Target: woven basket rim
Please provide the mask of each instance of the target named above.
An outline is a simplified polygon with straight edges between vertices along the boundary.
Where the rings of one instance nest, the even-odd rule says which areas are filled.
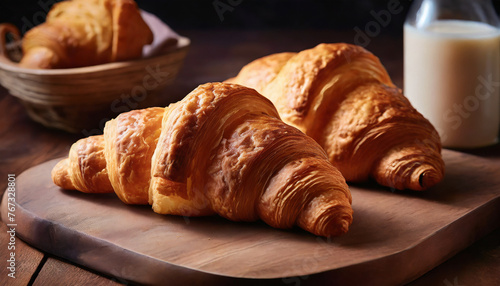
[[[37,69],[23,68],[13,64],[1,61],[0,62],[0,69],[10,72],[20,74],[25,74],[37,76],[67,76],[78,75],[101,72],[104,71],[118,69],[139,63],[143,61],[149,61],[167,56],[172,53],[190,47],[190,39],[186,37],[180,36],[177,39],[177,45],[174,47],[166,50],[161,54],[150,57],[126,61],[106,63],[104,64],[90,66],[64,69]]]

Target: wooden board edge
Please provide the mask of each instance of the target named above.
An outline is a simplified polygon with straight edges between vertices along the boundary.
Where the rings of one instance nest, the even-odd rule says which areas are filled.
[[[361,263],[319,273],[312,273],[304,276],[272,278],[232,277],[188,268],[176,265],[124,249],[103,240],[94,238],[95,242],[86,234],[65,227],[57,223],[42,220],[16,203],[16,220],[25,222],[18,229],[19,237],[29,244],[49,253],[57,255],[55,249],[65,249],[61,257],[75,263],[122,280],[144,284],[160,284],[170,279],[193,285],[203,284],[208,280],[222,285],[230,281],[236,281],[240,284],[260,282],[265,283],[288,282],[298,278],[304,280],[301,285],[305,285],[326,279],[327,283],[335,282],[346,284],[370,283],[372,285],[387,285],[389,281],[380,275],[380,267],[373,267],[378,264],[387,265],[391,270],[392,276],[390,282],[397,284],[409,282],[417,278],[487,234],[500,226],[500,197],[496,197],[481,207],[474,209],[444,228],[425,238],[418,244],[391,255]],[[411,261],[420,265],[407,277],[399,277],[408,261],[404,264],[400,259],[411,257],[413,253],[430,253],[434,256],[427,259],[424,266],[422,261]],[[473,237],[459,237],[456,233],[468,233],[463,231],[464,227],[478,229],[480,234]],[[435,248],[435,243],[444,237],[453,237],[453,242],[447,247]],[[7,191],[2,198],[1,208],[2,220],[6,223],[6,201]],[[468,222],[475,216],[480,216],[484,225],[478,226]],[[105,252],[111,253],[116,256],[115,261],[103,260],[102,257],[112,257]],[[27,225],[35,221],[38,228],[31,228]],[[54,159],[41,164],[51,164],[61,159]],[[38,165],[24,171],[19,177],[33,169]],[[109,265],[117,265],[115,269],[109,270]],[[130,264],[138,266],[130,270]],[[495,222],[488,225],[489,220]],[[30,237],[42,238],[36,240]],[[81,249],[75,253],[75,248]],[[146,278],[143,273],[148,273]]]
[[[20,239],[44,252],[63,258],[76,264],[116,278],[121,281],[150,285],[161,285],[167,281],[174,281],[183,285],[206,285],[207,281],[221,285],[237,281],[238,285],[253,285],[256,279],[225,276],[206,272],[172,264],[122,248],[104,240],[92,237],[84,233],[73,230],[55,222],[43,220],[16,203],[16,217],[23,224],[18,224],[17,234]],[[273,284],[280,279],[257,279],[261,282]],[[4,219],[4,198],[0,207],[2,212],[2,221],[6,223]],[[111,269],[109,265],[117,266]],[[35,236],[39,239],[31,239]]]

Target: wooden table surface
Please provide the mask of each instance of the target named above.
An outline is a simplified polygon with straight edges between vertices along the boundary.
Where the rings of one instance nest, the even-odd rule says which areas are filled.
[[[179,33],[190,38],[192,45],[178,78],[156,101],[156,105],[163,106],[180,99],[199,84],[212,81],[221,81],[236,74],[243,65],[254,59],[271,53],[287,51],[297,51],[311,47],[322,42],[353,42],[353,32],[296,30],[280,31],[276,30],[254,31],[222,30],[186,30]],[[0,87],[0,178],[0,189],[3,194],[7,186],[8,174],[21,174],[24,170],[51,159],[67,155],[70,145],[85,134],[70,134],[60,131],[48,129],[32,121],[27,115],[22,105],[2,87]],[[0,284],[15,285],[114,285],[126,283],[118,278],[104,276],[89,269],[85,269],[47,253],[42,252],[18,239],[15,240],[16,279],[8,277],[9,241],[10,237],[7,226],[0,223]],[[410,284],[411,285],[500,285],[500,230],[499,228]],[[403,87],[402,38],[388,35],[381,35],[373,38],[367,48],[380,57],[396,85]],[[466,152],[500,160],[500,145]],[[390,273],[380,273],[380,275],[390,275]]]

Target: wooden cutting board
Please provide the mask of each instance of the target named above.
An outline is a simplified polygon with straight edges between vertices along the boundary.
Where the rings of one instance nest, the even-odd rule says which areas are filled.
[[[351,186],[354,214],[354,221],[348,234],[334,239],[320,238],[298,229],[286,231],[274,229],[262,223],[234,223],[218,217],[190,218],[157,215],[145,206],[129,206],[122,203],[113,195],[92,195],[62,190],[51,183],[50,172],[57,160],[50,161],[30,169],[16,178],[16,234],[25,241],[45,251],[123,280],[147,284],[163,284],[175,281],[179,285],[219,285],[232,283],[245,284],[263,283],[291,285],[315,285],[320,282],[365,285],[389,285],[409,282],[431,269],[500,225],[500,163],[493,160],[444,149],[443,154],[447,168],[444,181],[426,192],[394,192],[372,184]],[[7,191],[2,202],[2,219],[7,223]]]

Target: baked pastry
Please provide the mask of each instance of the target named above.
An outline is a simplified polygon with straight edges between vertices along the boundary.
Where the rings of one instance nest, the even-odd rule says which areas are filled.
[[[336,44],[321,44],[313,48],[296,53],[283,53],[270,55],[256,60],[243,67],[237,76],[226,81],[252,87],[272,101],[276,106],[283,121],[296,127],[316,140],[326,151],[330,160],[342,173],[347,181],[354,182],[364,181],[372,177],[380,184],[398,189],[424,190],[441,181],[444,175],[444,163],[442,159],[440,138],[434,127],[416,110],[393,83],[378,58],[362,47],[341,43]]]
[[[136,4],[133,0],[68,0],[53,5],[46,18],[46,22],[31,29],[24,36],[22,46],[24,55],[20,62],[20,67],[45,69],[60,68],[69,68],[96,65],[110,62],[121,61],[139,58],[142,56],[142,48],[153,41],[153,33],[144,21]]]
[[[282,122],[275,108],[270,101],[252,89],[238,85],[218,83],[208,83],[198,87],[181,101],[166,108],[151,108],[120,114],[117,118],[106,123],[103,135],[81,139],[71,147],[69,157],[58,163],[51,172],[55,184],[66,189],[75,189],[85,192],[116,192],[122,201],[131,204],[150,204],[156,213],[186,216],[204,216],[217,214],[233,221],[254,221],[259,219],[276,228],[291,228],[294,224],[318,236],[335,236],[345,233],[352,221],[351,197],[347,184],[339,171],[330,163],[324,150],[312,139],[293,127]]]

